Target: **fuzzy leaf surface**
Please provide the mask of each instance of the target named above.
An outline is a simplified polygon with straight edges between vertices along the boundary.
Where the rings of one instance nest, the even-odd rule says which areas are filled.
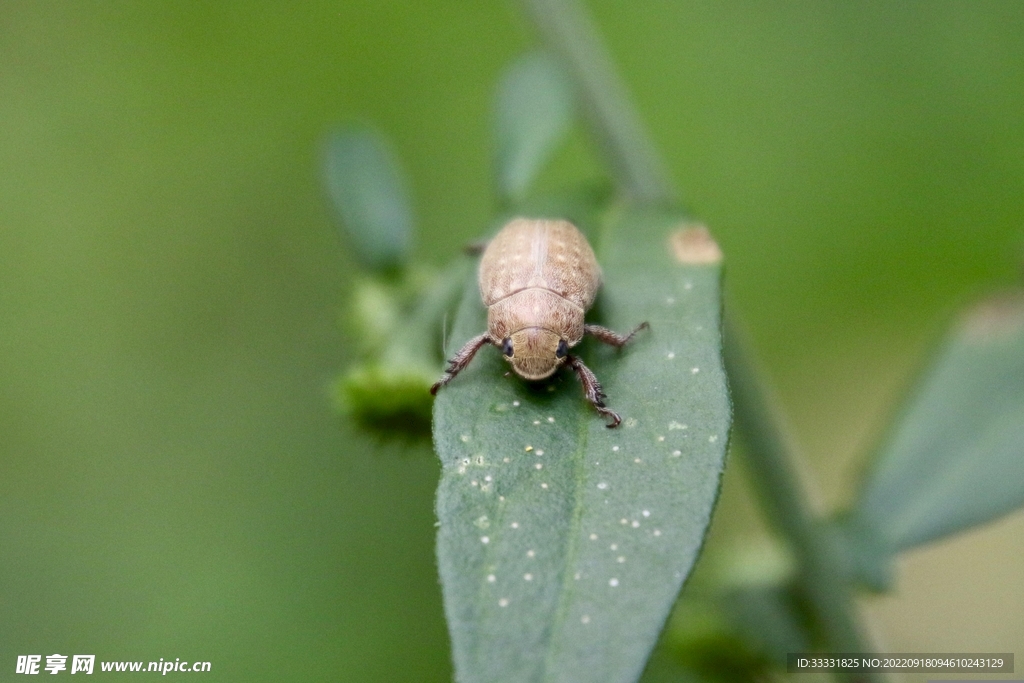
[[[720,256],[700,263],[682,263],[668,236],[680,233],[684,220],[672,213],[624,211],[610,222],[597,247],[606,282],[599,303],[601,323],[624,332],[647,320],[651,325],[620,352],[587,339],[577,349],[605,386],[609,406],[624,417],[620,428],[611,430],[582,397],[580,386],[569,370],[561,369],[550,382],[532,384],[503,375],[508,368],[496,348],[483,347],[474,363],[439,393],[434,410],[434,442],[443,466],[436,503],[439,522],[437,552],[457,679],[460,683],[568,681],[637,681],[672,605],[699,552],[718,493],[730,422],[730,410],[721,356],[720,317]],[[467,285],[452,335],[452,348],[486,329],[485,314],[474,277]]]

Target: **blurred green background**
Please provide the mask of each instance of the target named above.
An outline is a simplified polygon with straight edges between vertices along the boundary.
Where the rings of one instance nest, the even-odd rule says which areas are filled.
[[[512,3],[250,2],[6,2],[0,11],[0,680],[12,679],[17,654],[95,654],[99,660],[211,660],[214,680],[449,681],[447,641],[433,559],[433,493],[438,470],[428,444],[383,441],[355,430],[331,410],[327,384],[353,355],[338,323],[355,266],[331,219],[319,178],[320,144],[329,125],[347,121],[372,122],[390,136],[411,178],[421,223],[417,256],[438,266],[484,230],[491,211],[489,112],[494,82],[507,62],[533,41]],[[827,506],[848,500],[867,448],[955,310],[979,293],[1018,281],[1024,249],[1024,4],[1013,2],[741,3],[595,0],[589,4],[690,207],[713,228],[727,255],[728,302],[744,317]],[[902,565],[896,594],[864,600],[885,651],[1012,651],[1024,641],[1024,592],[1019,583],[1024,517],[1019,515],[913,554]],[[760,535],[736,460],[732,462],[709,553]],[[579,134],[546,175],[548,182],[595,175],[593,151]]]

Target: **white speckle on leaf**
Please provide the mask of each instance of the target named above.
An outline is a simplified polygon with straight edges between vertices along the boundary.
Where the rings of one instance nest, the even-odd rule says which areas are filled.
[[[634,463],[638,464],[642,463],[642,460],[639,458],[635,458],[634,461]]]
[[[620,519],[620,524],[625,525],[627,525],[629,520],[625,518],[621,518],[623,519]]]
[[[471,480],[471,486],[473,486],[475,487],[479,485],[479,482],[476,480]]]
[[[489,574],[486,578],[486,579],[489,583],[493,583],[496,582],[496,576],[493,574]]]
[[[486,529],[490,526],[490,522],[487,515],[481,515],[474,523],[478,528],[482,529]]]
[[[666,298],[666,304],[671,305],[675,303],[675,298],[670,296]]]
[[[666,357],[670,360],[675,358],[675,353],[673,352],[668,352]]]
[[[500,496],[498,497],[499,501],[503,502],[505,501],[505,497],[504,496]]]
[[[597,488],[601,490],[604,490],[608,488],[608,484],[605,482],[600,482],[597,484]]]
[[[526,581],[531,581],[533,580],[533,576],[531,573],[527,573],[523,575],[523,579]]]
[[[625,420],[624,425],[627,428],[634,428],[638,423],[638,419],[630,417]]]
[[[645,509],[645,510],[642,511],[642,515],[645,517],[650,517],[650,511]]]
[[[462,434],[459,439],[464,443],[468,442],[470,440],[470,436],[466,434]]]
[[[619,450],[619,446],[615,445],[617,446],[613,446],[611,450],[614,452],[620,451]]]
[[[699,367],[694,367],[690,370],[692,374],[696,374],[700,372]]]
[[[528,558],[534,558],[535,556],[535,551],[531,549],[532,550],[528,550],[526,554]]]
[[[612,587],[617,587],[619,584],[619,580],[616,578],[611,578],[609,581],[609,586]]]
[[[580,620],[583,625],[590,623],[590,619],[589,615],[582,615]]]
[[[669,431],[676,430],[683,430],[687,429],[687,425],[684,424],[677,421],[671,421],[668,426]]]
[[[490,482],[493,480],[491,475],[488,475],[484,477],[485,482]]]
[[[541,487],[544,489],[546,489],[548,488],[548,484],[546,483],[541,483]]]
[[[538,457],[544,455],[544,451],[540,449],[539,449],[535,451],[535,453]]]
[[[684,289],[687,290],[692,290],[693,286],[692,282],[686,282],[684,285]]]
[[[509,604],[509,600],[506,598],[502,598],[498,600],[498,603],[499,607],[505,607]]]
[[[598,540],[599,537],[598,536],[596,533],[592,533],[589,535],[589,539],[593,541],[594,540]]]
[[[536,463],[535,465],[535,469],[540,470],[544,467],[543,466],[541,463]]]
[[[675,450],[672,452],[672,456],[675,457],[680,457],[681,455],[681,451],[679,450]]]
[[[640,526],[640,522],[636,520],[631,521],[631,525],[633,528],[637,528]]]
[[[514,529],[518,529],[519,527],[519,523],[517,522],[513,522],[510,524],[510,528]]]
[[[618,556],[615,560],[619,563],[625,563],[626,559],[624,556]]]
[[[710,436],[709,437],[709,441],[710,443],[714,443],[717,442],[718,438],[718,436],[716,435],[712,435]]]
[[[581,578],[581,574],[580,572],[576,572],[574,575],[574,580],[580,580]]]
[[[618,545],[613,543],[614,544],[610,544],[609,549],[613,551],[615,551],[618,549]]]
[[[520,405],[520,401],[516,400],[515,399],[512,403],[512,406],[517,407],[521,406]]]
[[[664,442],[665,441],[665,437],[663,435],[659,435],[656,439],[660,442]]]
[[[653,535],[657,537],[657,536],[661,536],[661,531],[657,529],[656,528],[653,532]]]
[[[546,420],[550,423],[554,423],[555,422],[555,418],[553,416],[549,416]]]
[[[506,457],[504,458],[503,459],[503,463],[508,463],[510,462],[510,458]]]
[[[539,425],[541,424],[540,420],[534,420],[533,423],[535,425]]]
[[[482,536],[480,539],[481,543],[486,544],[484,545],[489,544],[490,540],[491,539],[487,536]]]

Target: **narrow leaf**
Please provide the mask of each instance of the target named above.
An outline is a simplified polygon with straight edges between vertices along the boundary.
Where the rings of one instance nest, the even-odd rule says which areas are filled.
[[[719,489],[730,419],[726,383],[720,352],[720,254],[704,230],[687,230],[673,214],[626,211],[613,221],[598,249],[606,281],[601,303],[602,323],[625,332],[645,320],[652,326],[619,352],[585,341],[583,355],[608,392],[608,405],[623,416],[622,426],[611,430],[583,399],[578,381],[565,369],[547,384],[532,385],[503,375],[507,368],[494,348],[483,348],[475,362],[440,393],[434,411],[434,440],[443,468],[436,502],[439,521],[437,551],[457,678],[462,683],[490,681],[636,681],[679,590],[697,558]],[[452,338],[458,344],[485,330],[485,314],[474,280],[468,283]]]
[[[405,265],[412,245],[413,221],[408,192],[396,161],[382,136],[369,129],[353,127],[333,132],[327,141],[324,162],[324,180],[334,207],[344,227],[346,237],[361,264],[373,270],[389,270]]]
[[[882,546],[893,552],[915,546],[994,519],[1024,504],[1024,295],[1017,293],[988,301],[971,312],[942,349],[877,458],[856,504],[850,528],[868,529],[879,535]]]
[[[499,193],[506,199],[521,200],[531,182],[568,131],[573,117],[573,99],[570,82],[557,60],[545,53],[532,53],[522,57],[512,64],[499,83],[495,101],[494,130],[496,149],[496,175]]]

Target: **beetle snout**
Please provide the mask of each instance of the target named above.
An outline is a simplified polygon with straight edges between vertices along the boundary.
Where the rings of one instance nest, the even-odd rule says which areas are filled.
[[[544,379],[552,375],[563,362],[565,354],[560,351],[565,342],[557,334],[546,329],[533,327],[525,329],[512,334],[510,338],[513,353],[510,358],[506,352],[506,358],[512,365],[514,371],[524,379],[534,381]]]

